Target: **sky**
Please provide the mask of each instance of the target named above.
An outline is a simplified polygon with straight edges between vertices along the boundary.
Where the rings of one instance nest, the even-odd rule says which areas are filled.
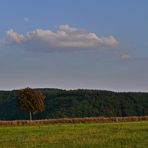
[[[148,91],[148,36],[148,0],[126,0],[122,1],[116,0],[60,0],[12,0],[0,0],[0,90],[7,90],[18,89],[26,87],[41,88],[51,88],[74,89],[84,88],[89,89],[95,89],[119,91]]]

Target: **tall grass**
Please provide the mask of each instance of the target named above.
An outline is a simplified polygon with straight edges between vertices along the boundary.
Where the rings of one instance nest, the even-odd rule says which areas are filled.
[[[31,124],[41,124],[56,123],[79,123],[94,122],[118,122],[133,121],[139,121],[148,120],[148,116],[132,116],[128,117],[93,117],[77,118],[69,118],[55,119],[51,119],[35,120],[21,120],[5,121],[0,121],[0,125],[16,125]]]

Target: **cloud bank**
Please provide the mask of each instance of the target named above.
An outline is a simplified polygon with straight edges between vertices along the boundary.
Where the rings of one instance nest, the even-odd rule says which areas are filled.
[[[33,50],[33,51],[37,50],[42,51],[42,50],[55,51],[69,50],[80,49],[82,50],[87,49],[98,49],[103,46],[112,47],[116,46],[118,43],[117,39],[113,36],[112,35],[104,37],[100,36],[98,36],[94,33],[81,29],[72,27],[68,25],[59,25],[55,31],[54,31],[47,29],[36,29],[30,32],[28,32],[24,34],[20,34],[11,29],[6,32],[6,37],[5,39],[0,41],[0,44],[9,45],[18,45],[28,50]]]

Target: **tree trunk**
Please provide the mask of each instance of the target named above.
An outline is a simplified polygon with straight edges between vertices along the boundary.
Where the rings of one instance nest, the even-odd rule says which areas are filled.
[[[30,111],[30,120],[32,120],[32,113]]]

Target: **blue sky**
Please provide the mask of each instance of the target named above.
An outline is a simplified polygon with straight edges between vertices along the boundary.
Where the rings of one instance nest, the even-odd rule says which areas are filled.
[[[0,73],[0,89],[2,90],[23,88],[28,86],[33,87],[44,87],[70,89],[84,88],[101,89],[120,91],[148,91],[148,71],[147,67],[148,63],[148,41],[147,37],[148,31],[148,0],[126,0],[122,1],[116,0],[62,0],[63,1],[55,0],[23,0],[25,1],[15,0],[11,1],[5,0],[0,0]]]

